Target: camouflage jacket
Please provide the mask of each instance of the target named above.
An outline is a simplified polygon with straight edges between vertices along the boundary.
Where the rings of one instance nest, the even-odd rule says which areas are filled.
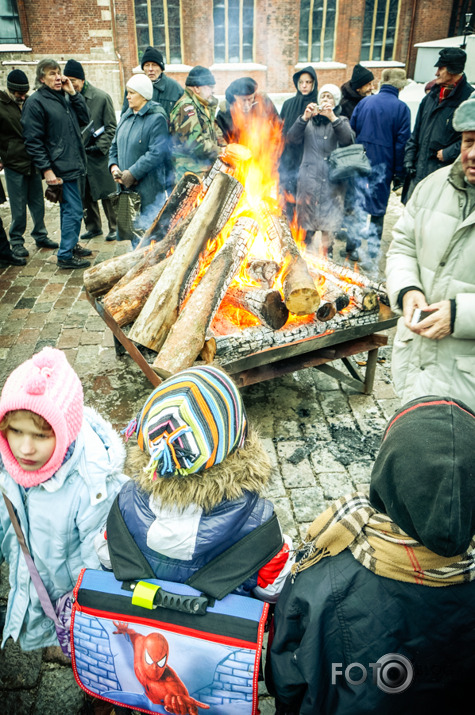
[[[170,114],[170,133],[172,137],[172,150],[177,182],[187,170],[201,175],[208,170],[226,143],[220,130],[215,121],[215,114],[217,101],[213,96],[206,106],[201,102],[191,89],[186,88],[184,94],[176,103]]]

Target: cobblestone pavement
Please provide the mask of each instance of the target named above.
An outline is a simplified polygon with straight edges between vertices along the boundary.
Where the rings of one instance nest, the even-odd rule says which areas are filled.
[[[381,349],[373,393],[367,397],[315,369],[309,369],[243,389],[243,397],[250,419],[257,423],[274,466],[274,472],[269,491],[284,529],[297,540],[312,520],[331,500],[369,481],[372,464],[387,419],[399,405],[390,380],[391,329],[389,345]],[[59,270],[51,251],[37,249],[28,235],[26,243],[31,255],[25,267],[0,269],[0,386],[12,369],[47,344],[63,349],[83,382],[86,403],[95,407],[117,427],[122,428],[140,407],[152,386],[129,356],[117,358],[111,333],[89,303],[82,289],[82,271]],[[80,710],[84,696],[75,683],[70,666],[52,649],[23,653],[10,639],[0,656],[0,695],[2,715],[72,715]],[[128,249],[128,245],[105,242],[104,237],[97,237],[87,244],[94,251],[93,260],[99,262]],[[401,210],[399,198],[392,194],[383,237],[383,247],[387,246],[391,227]],[[47,207],[47,224],[51,238],[59,240],[59,207],[50,203]],[[262,715],[274,713],[273,702],[261,683],[260,707]],[[3,566],[0,575],[0,604],[5,603],[8,591],[8,573]],[[9,225],[9,211],[6,203],[0,210],[5,226]],[[380,272],[384,267],[384,255],[380,262]],[[337,244],[336,254],[343,244]]]

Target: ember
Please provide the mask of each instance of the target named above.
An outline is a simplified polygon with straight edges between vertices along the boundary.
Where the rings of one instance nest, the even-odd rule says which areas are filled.
[[[128,326],[128,339],[154,352],[153,367],[159,375],[165,376],[192,365],[199,356],[208,361],[214,360],[225,365],[247,355],[355,326],[377,323],[380,301],[385,299],[384,288],[357,271],[308,252],[296,226],[290,226],[280,207],[277,166],[282,146],[279,125],[245,127],[240,125],[241,144],[229,144],[202,181],[193,174],[185,174],[150,227],[136,250],[105,262],[86,271],[83,282],[92,297],[104,295],[103,306],[119,327]],[[158,240],[152,245],[147,245],[153,237]]]

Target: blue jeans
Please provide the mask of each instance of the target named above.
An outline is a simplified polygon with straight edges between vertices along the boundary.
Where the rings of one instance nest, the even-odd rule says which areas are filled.
[[[28,206],[33,222],[33,227],[31,234],[37,244],[44,242],[48,237],[44,219],[45,209],[42,180],[40,174],[36,172],[30,175],[26,175],[5,167],[4,169],[7,188],[9,196],[12,220],[9,228],[10,242],[13,248],[24,246],[24,235],[27,224],[27,208]]]
[[[60,245],[57,254],[58,260],[67,260],[73,257],[73,250],[78,242],[83,214],[83,209],[81,195],[78,180],[63,181],[63,200],[60,204],[60,220],[61,234]]]

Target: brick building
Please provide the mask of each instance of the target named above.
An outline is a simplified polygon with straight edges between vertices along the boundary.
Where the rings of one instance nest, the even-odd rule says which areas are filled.
[[[416,51],[413,44],[462,34],[466,21],[465,14],[475,10],[475,0],[71,0],[67,3],[56,0],[0,0],[0,86],[4,86],[6,73],[15,67],[22,67],[33,81],[36,62],[46,56],[54,56],[60,63],[72,57],[82,62],[92,83],[110,92],[119,108],[125,83],[147,45],[152,44],[161,50],[166,58],[167,72],[182,83],[191,66],[200,64],[210,67],[217,80],[216,94],[222,94],[232,80],[240,76],[253,76],[264,91],[275,93],[294,92],[291,78],[296,69],[311,63],[316,67],[320,83],[331,82],[341,85],[350,76],[352,68],[359,61],[371,68],[377,79],[385,66],[406,66],[409,76],[413,74]]]

